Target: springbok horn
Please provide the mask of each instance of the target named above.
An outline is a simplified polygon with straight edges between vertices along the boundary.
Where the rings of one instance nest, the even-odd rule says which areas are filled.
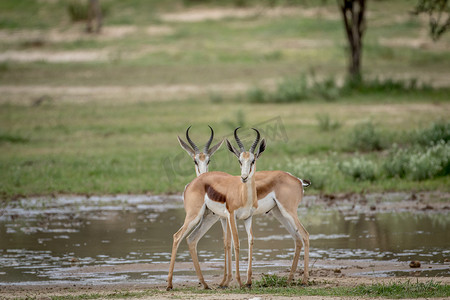
[[[204,153],[208,153],[209,149],[210,146],[214,136],[214,132],[212,128],[210,128],[212,127],[208,125],[208,127],[209,127],[211,131],[211,135],[208,141],[205,146],[204,151]]]
[[[255,150],[258,143],[260,139],[260,134],[258,130],[254,128],[251,128],[256,131],[257,135],[255,140],[250,149],[249,152],[254,153]]]
[[[186,138],[189,143],[192,147],[194,149],[195,153],[198,153],[199,151],[198,147],[195,144],[190,138],[189,135],[189,131],[191,127],[192,126],[189,126],[186,131]]]
[[[237,134],[237,130],[241,127],[237,127],[234,131],[234,136],[237,143],[240,149],[241,153],[246,151],[245,150],[245,149]]]

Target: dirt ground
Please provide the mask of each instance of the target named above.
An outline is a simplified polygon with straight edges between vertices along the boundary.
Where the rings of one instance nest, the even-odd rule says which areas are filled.
[[[422,264],[420,268],[411,269],[408,262],[361,261],[345,260],[333,261],[317,260],[312,262],[312,266],[310,274],[310,282],[313,287],[322,288],[348,286],[350,287],[363,284],[385,283],[409,281],[414,282],[426,282],[431,280],[445,284],[450,284],[450,277],[420,277],[422,271],[437,270],[448,270],[450,266],[448,262],[440,264]],[[138,299],[172,299],[176,298],[193,299],[289,299],[289,297],[266,295],[252,295],[251,290],[244,294],[227,294],[219,292],[214,294],[195,294],[177,291],[165,292],[166,283],[160,280],[150,280],[146,282],[135,282],[116,284],[73,284],[13,285],[0,287],[0,299],[28,298],[45,299],[55,296],[79,296],[89,294],[99,294],[100,299],[115,294],[114,299],[121,299],[116,293],[138,292],[146,291],[146,296]],[[69,270],[73,275],[102,272],[114,273],[135,272],[161,273],[168,270],[168,263],[160,263],[156,264],[128,264],[113,266],[92,266]],[[202,289],[195,276],[192,263],[188,262],[181,262],[176,264],[176,271],[174,277],[174,288],[184,288],[188,287]],[[275,272],[280,276],[286,276],[288,273],[290,261],[273,261],[270,268],[267,262],[254,266],[254,280],[260,279],[261,274],[272,272],[274,268],[279,270]],[[205,278],[212,289],[218,289],[218,284],[221,279],[221,270],[222,266],[218,263],[202,263],[201,268],[205,271]],[[405,277],[376,277],[381,272],[388,272],[397,271],[404,272]],[[301,299],[338,299],[335,297],[316,297],[308,296]],[[295,278],[300,278],[302,273],[300,266]],[[214,275],[208,275],[207,270],[215,270]],[[245,268],[245,264],[241,271],[245,277]]]

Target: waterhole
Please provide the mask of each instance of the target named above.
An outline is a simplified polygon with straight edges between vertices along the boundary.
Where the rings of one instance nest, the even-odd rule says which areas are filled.
[[[163,281],[167,275],[166,267],[153,268],[166,263],[171,259],[172,235],[182,226],[185,215],[181,196],[135,196],[125,195],[95,197],[73,196],[68,197],[24,199],[2,204],[0,211],[0,285],[11,284],[41,284],[45,282],[62,282],[112,283],[147,280],[151,278]],[[405,262],[415,260],[430,264],[442,264],[450,255],[450,219],[447,210],[422,211],[362,209],[354,206],[335,206],[329,207],[319,204],[306,207],[301,205],[298,211],[299,218],[310,234],[310,264],[314,265],[315,261],[335,261],[344,260],[376,262],[380,261]],[[253,222],[254,244],[254,260],[257,266],[270,266],[274,264],[289,266],[294,250],[294,244],[289,234],[276,219],[268,215],[255,217]],[[224,257],[221,225],[218,221],[198,244],[200,262],[222,262]],[[244,261],[247,254],[247,242],[243,223],[239,223],[239,233],[241,244],[241,257]],[[181,242],[176,262],[192,262],[186,243]],[[450,276],[448,267],[427,271],[430,276]],[[381,271],[381,276],[398,276],[400,271]],[[104,267],[103,271],[82,272],[90,267]],[[175,270],[181,274],[194,272],[183,268]],[[216,270],[214,274],[220,274],[221,270]],[[121,266],[129,268],[115,269]]]

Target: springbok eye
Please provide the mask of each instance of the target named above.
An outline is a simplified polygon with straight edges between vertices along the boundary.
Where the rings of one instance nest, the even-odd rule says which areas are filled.
[[[255,162],[255,160],[253,160],[251,164],[254,164]]]

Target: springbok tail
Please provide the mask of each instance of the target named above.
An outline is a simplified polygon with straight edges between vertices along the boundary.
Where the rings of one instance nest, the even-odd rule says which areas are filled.
[[[309,187],[311,185],[311,181],[304,179],[299,179],[301,182],[303,187]]]

